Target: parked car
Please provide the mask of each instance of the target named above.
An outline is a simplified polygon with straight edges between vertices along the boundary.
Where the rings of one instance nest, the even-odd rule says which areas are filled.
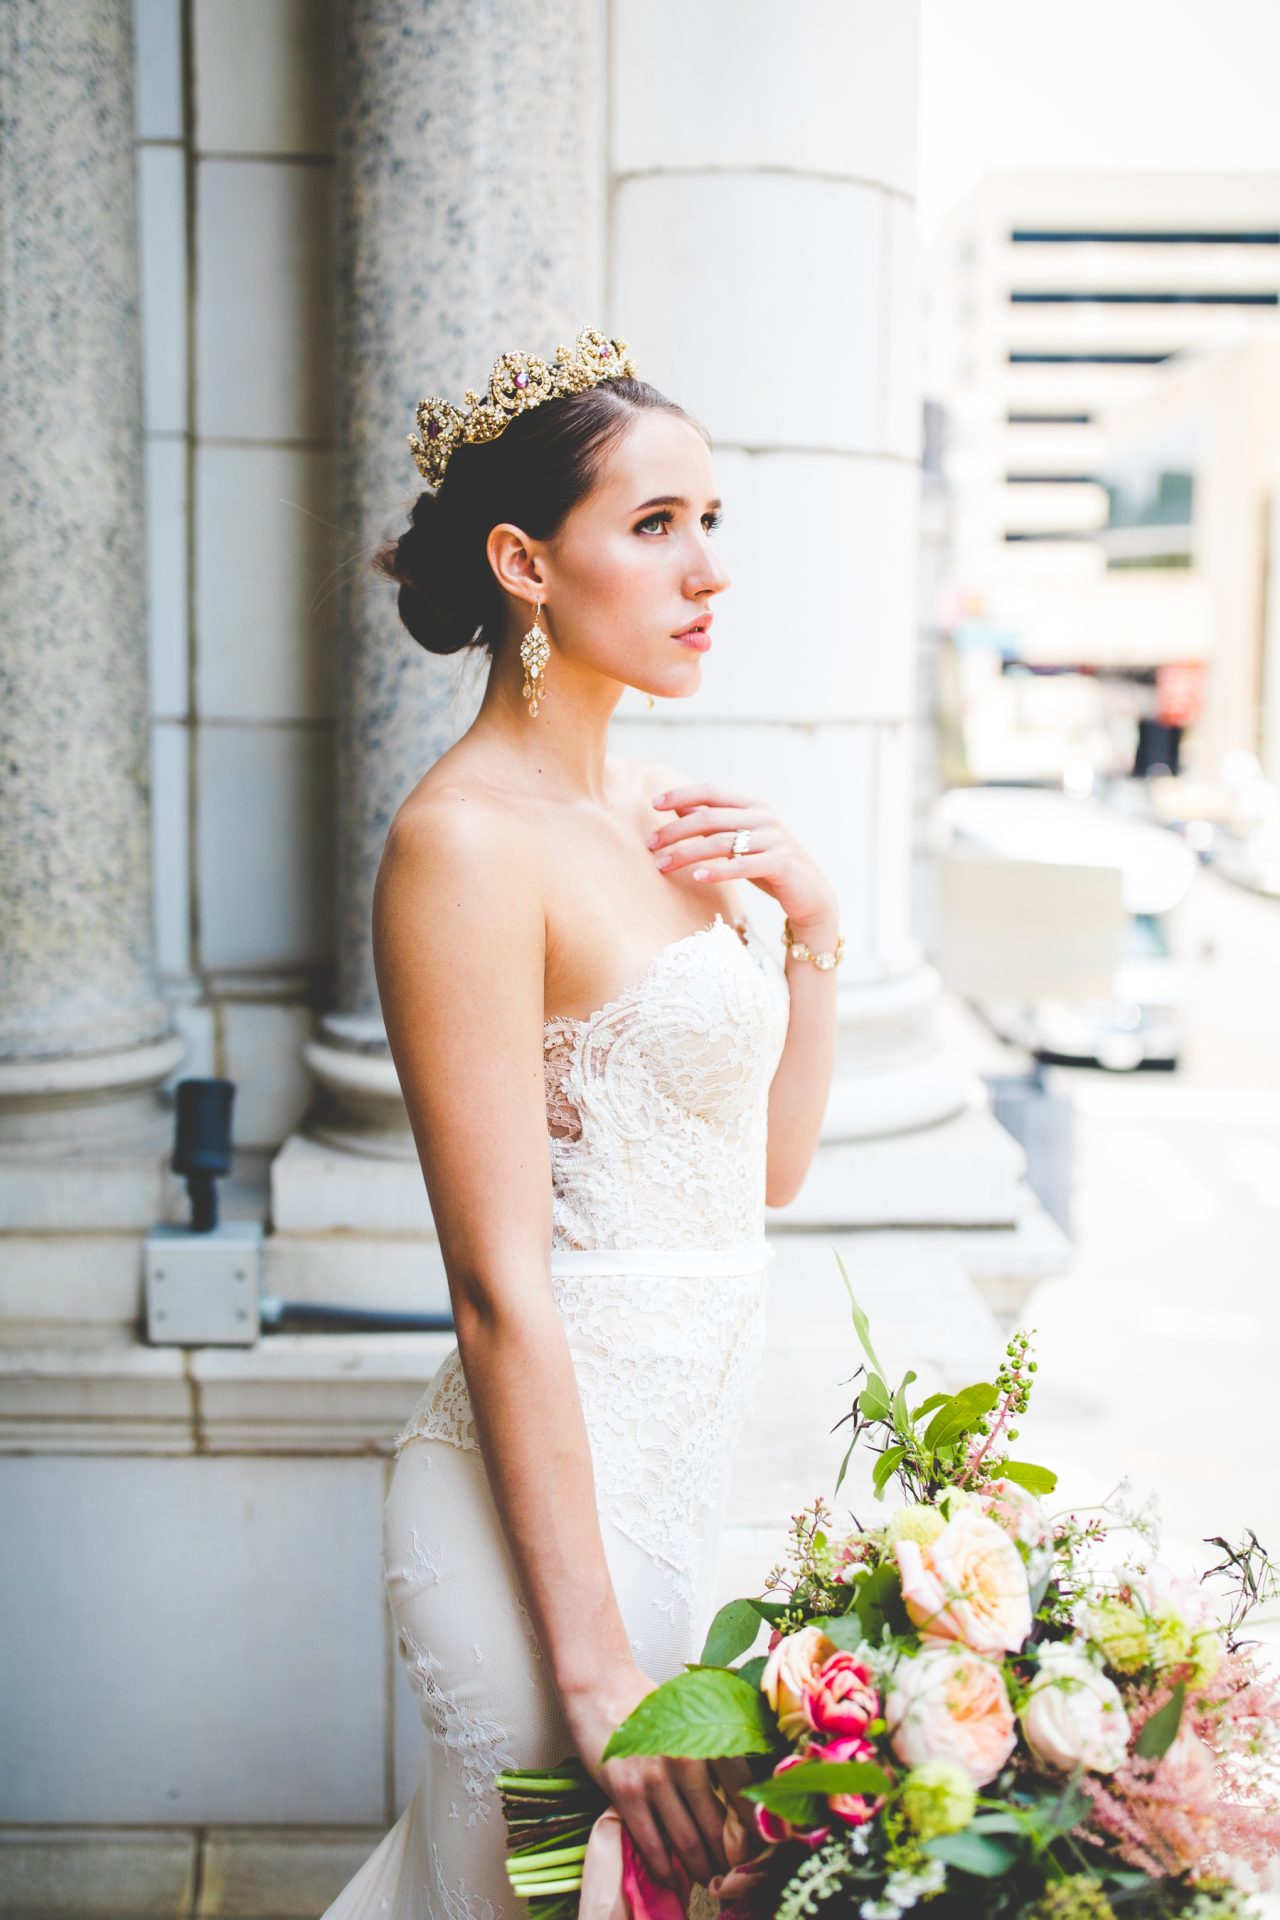
[[[1173,1070],[1178,1064],[1182,1030],[1180,974],[1160,918],[1152,913],[1131,914],[1126,925],[1122,960],[1114,977],[1114,991],[1109,998],[1074,1001],[1050,996],[1031,1002],[977,1003],[985,1019],[1001,1037],[1049,1063],[1092,1064],[1113,1071],[1128,1071],[1143,1067]]]
[[[1197,871],[1197,855],[1182,839],[1152,825],[1112,811],[1095,799],[1035,789],[973,787],[952,789],[939,800],[938,819],[953,846],[1040,870],[1055,866],[1118,869],[1122,920],[1119,957],[1108,994],[1073,997],[1051,990],[973,996],[972,1003],[998,1036],[1045,1061],[1095,1065],[1111,1071],[1177,1067],[1182,1040],[1185,984],[1169,938],[1169,919],[1188,891]]]

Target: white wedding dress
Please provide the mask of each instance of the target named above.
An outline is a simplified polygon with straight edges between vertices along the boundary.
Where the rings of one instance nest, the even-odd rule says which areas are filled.
[[[762,1361],[767,1264],[764,1219],[767,1096],[786,1036],[790,995],[783,965],[749,924],[716,916],[708,925],[663,947],[638,980],[584,1021],[560,1016],[545,1022],[544,1053],[553,1221],[551,1280],[569,1343],[585,1416],[607,1563],[637,1663],[658,1681],[698,1658],[714,1605],[730,1456]],[[523,1601],[477,1445],[457,1348],[443,1362],[395,1443],[397,1460],[384,1510],[384,1575],[404,1661],[421,1705],[428,1741],[422,1781],[402,1816],[327,1911],[322,1920],[522,1920],[526,1911],[505,1880],[505,1827],[492,1775],[506,1766],[549,1767],[574,1750]],[[542,1409],[533,1401],[527,1415],[535,1437]]]

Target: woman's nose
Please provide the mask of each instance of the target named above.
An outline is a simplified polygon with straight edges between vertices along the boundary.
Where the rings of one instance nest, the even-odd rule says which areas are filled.
[[[723,591],[730,583],[730,577],[724,563],[717,554],[708,550],[702,566],[695,570],[695,575],[689,583],[689,590],[694,594],[707,591],[718,592]]]

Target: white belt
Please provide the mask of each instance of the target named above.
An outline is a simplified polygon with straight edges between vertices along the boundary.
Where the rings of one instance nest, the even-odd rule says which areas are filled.
[[[626,1249],[584,1249],[552,1248],[550,1256],[551,1274],[631,1274],[728,1277],[762,1271],[773,1259],[776,1250],[763,1239],[742,1247],[695,1249],[630,1248]]]

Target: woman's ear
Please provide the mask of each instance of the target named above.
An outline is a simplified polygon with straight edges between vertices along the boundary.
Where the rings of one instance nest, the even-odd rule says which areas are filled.
[[[520,528],[510,523],[501,523],[490,530],[486,546],[486,554],[491,568],[500,585],[508,592],[523,599],[535,594],[545,595],[546,585],[543,564],[531,549],[532,544]]]

